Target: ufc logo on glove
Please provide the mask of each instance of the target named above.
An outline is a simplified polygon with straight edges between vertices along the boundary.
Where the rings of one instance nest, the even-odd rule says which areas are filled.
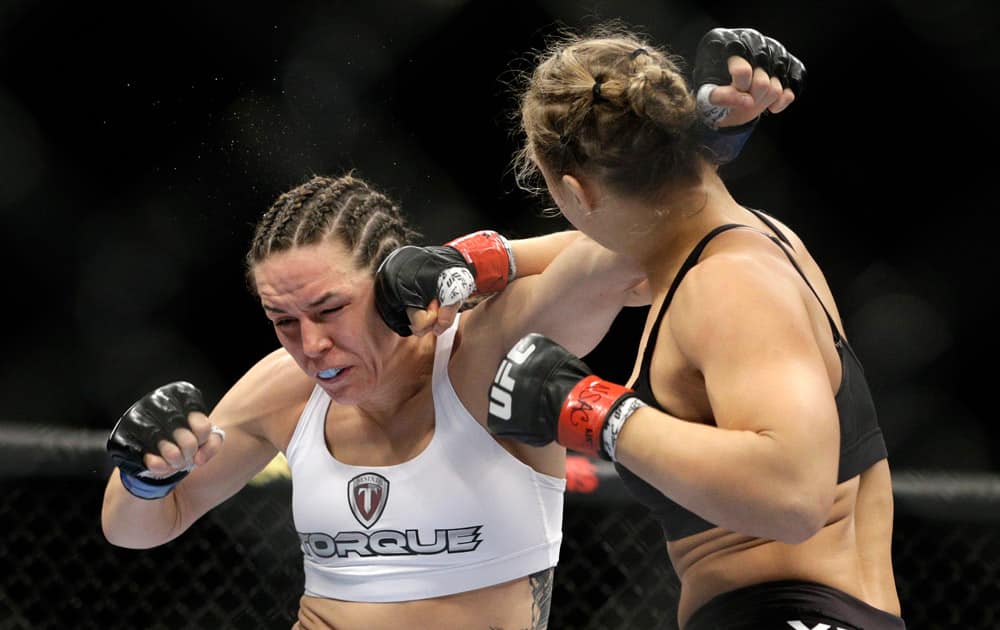
[[[511,419],[512,401],[512,395],[515,385],[515,381],[510,375],[510,371],[514,364],[521,365],[534,351],[536,346],[532,343],[530,338],[522,338],[521,343],[517,344],[507,353],[506,358],[502,361],[494,378],[494,383],[490,391],[490,397],[489,414],[505,420]]]

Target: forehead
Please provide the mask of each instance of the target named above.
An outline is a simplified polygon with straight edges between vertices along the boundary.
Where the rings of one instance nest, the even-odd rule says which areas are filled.
[[[319,291],[345,291],[367,278],[370,274],[356,267],[351,254],[343,244],[336,240],[326,239],[320,243],[301,246],[272,254],[254,267],[253,275],[258,293],[262,298]]]

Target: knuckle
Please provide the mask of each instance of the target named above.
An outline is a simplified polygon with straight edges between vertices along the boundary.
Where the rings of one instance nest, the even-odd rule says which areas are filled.
[[[191,429],[196,435],[201,436],[210,430],[210,423],[208,418],[205,414],[198,412],[192,412],[188,417],[188,423]]]
[[[180,453],[179,447],[175,444],[166,440],[161,440],[158,444],[157,449],[158,447],[159,455],[164,459],[168,459]]]
[[[179,429],[174,431],[174,439],[179,453],[191,452],[197,449],[199,441],[198,439],[192,431],[184,429]]]

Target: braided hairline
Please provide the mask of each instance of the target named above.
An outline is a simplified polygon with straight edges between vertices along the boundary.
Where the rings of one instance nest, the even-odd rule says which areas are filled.
[[[319,179],[322,185],[315,187],[311,196],[305,203],[303,214],[294,231],[289,244],[292,247],[316,243],[335,231],[343,212],[335,211],[338,204],[338,197],[355,183],[344,179],[333,179],[325,178],[315,178],[310,183],[314,182]]]
[[[356,203],[357,195],[352,195],[344,204],[345,210],[340,213],[338,217],[336,234],[342,238],[349,246],[354,255],[354,259],[360,268],[373,269],[371,261],[367,255],[370,245],[369,240],[372,236],[370,226],[384,216],[392,224],[394,218],[399,216],[397,208],[383,195],[373,192]]]
[[[271,253],[289,248],[294,242],[294,234],[300,226],[303,206],[325,182],[323,178],[314,178],[290,191],[283,192],[266,212],[257,226],[250,251],[247,257],[248,267],[268,257]],[[298,218],[298,223],[292,224]]]
[[[338,178],[314,177],[301,185],[280,195],[259,221],[246,261],[247,277],[251,290],[255,290],[253,279],[253,268],[272,254],[305,245],[317,243],[330,236],[339,239],[352,253],[359,268],[374,271],[380,261],[394,248],[409,243],[419,237],[418,233],[409,228],[398,208],[388,197],[370,188],[367,183],[348,174]]]

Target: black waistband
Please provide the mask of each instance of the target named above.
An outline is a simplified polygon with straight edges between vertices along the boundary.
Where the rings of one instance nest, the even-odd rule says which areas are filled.
[[[793,622],[800,619],[803,626],[811,628],[818,622],[828,623],[833,628],[868,630],[905,630],[905,624],[901,618],[879,609],[835,588],[812,582],[789,580],[762,583],[724,593],[712,599],[696,611],[684,626],[684,630],[755,629],[763,630],[796,627]]]

